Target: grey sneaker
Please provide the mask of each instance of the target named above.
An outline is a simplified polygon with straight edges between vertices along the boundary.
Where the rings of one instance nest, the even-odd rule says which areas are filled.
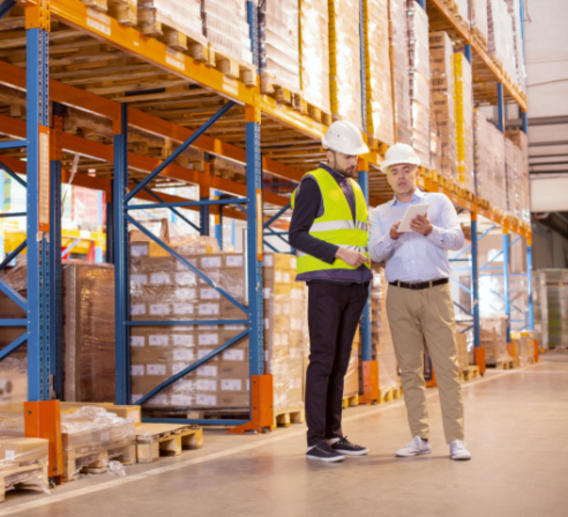
[[[453,460],[462,461],[471,460],[471,455],[465,446],[464,442],[460,440],[455,440],[450,443],[450,458]]]
[[[307,459],[331,463],[334,462],[340,462],[344,460],[345,456],[341,454],[328,445],[326,441],[320,441],[316,446],[311,447],[307,450],[306,455]]]
[[[365,447],[351,443],[345,436],[343,437],[334,439],[330,444],[331,448],[337,452],[344,455],[351,456],[360,456],[368,454],[368,449]]]
[[[425,440],[418,436],[415,436],[412,441],[402,448],[396,451],[395,455],[398,457],[408,457],[422,455],[431,453],[431,446],[427,440]]]

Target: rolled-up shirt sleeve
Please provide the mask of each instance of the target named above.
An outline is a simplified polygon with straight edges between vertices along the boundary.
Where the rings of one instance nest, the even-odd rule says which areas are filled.
[[[390,227],[388,227],[382,219],[378,210],[374,209],[370,215],[369,246],[369,251],[371,259],[376,262],[384,262],[390,257],[392,253],[400,244],[400,238],[395,240],[390,237]]]
[[[452,203],[445,196],[442,198],[442,205],[440,209],[440,214],[439,218],[440,224],[432,226],[432,232],[426,237],[432,242],[443,249],[457,250],[463,247],[465,240],[456,211]]]

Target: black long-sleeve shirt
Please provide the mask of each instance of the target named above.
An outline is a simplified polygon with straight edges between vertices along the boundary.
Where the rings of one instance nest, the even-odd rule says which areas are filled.
[[[293,247],[330,264],[334,262],[338,246],[316,238],[308,233],[315,218],[320,217],[323,213],[324,208],[322,195],[319,186],[314,178],[308,175],[302,179],[295,196],[295,205],[289,230],[289,237],[290,243]],[[316,280],[324,280],[344,284],[369,282],[372,277],[371,271],[364,265],[355,270],[332,270],[308,272],[297,276],[297,280],[305,281]],[[323,162],[319,167],[323,168],[329,172],[337,182],[344,194],[351,209],[353,220],[356,220],[355,199],[352,187],[347,177],[336,171]]]

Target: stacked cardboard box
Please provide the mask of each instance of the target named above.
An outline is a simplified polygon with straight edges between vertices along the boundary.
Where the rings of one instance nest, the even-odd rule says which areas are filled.
[[[406,12],[406,0],[389,0],[389,7],[391,38],[390,42],[391,62],[391,75],[392,75],[396,141],[405,143],[412,144],[412,117],[409,93],[410,89],[409,80],[409,65],[408,42],[408,22]]]
[[[488,0],[487,8],[488,32],[488,52],[494,56],[502,65],[504,69],[512,79],[516,77],[517,68],[515,54],[515,48],[513,30],[513,19],[505,0]]]
[[[472,70],[471,65],[462,53],[455,53],[454,57],[455,111],[457,164],[458,180],[461,185],[472,193],[475,191],[473,145],[473,87]]]
[[[252,64],[252,57],[249,25],[247,21],[246,2],[238,0],[201,0],[201,12],[203,20],[203,29],[207,39],[210,44],[225,55],[246,63]]]
[[[329,16],[330,88],[331,113],[335,117],[348,120],[362,129],[361,83],[360,76],[361,69],[359,28],[360,0],[328,0]]]
[[[296,271],[296,257],[288,254],[264,254],[263,265],[263,282],[265,373],[273,374],[274,412],[302,409],[303,403],[304,353],[308,341],[306,319],[306,293],[304,283],[295,281]]]
[[[430,70],[429,51],[428,18],[425,10],[416,2],[409,2],[407,11],[408,17],[408,36],[410,91],[412,123],[412,145],[419,157],[423,167],[430,167],[431,162],[430,151]]]
[[[520,148],[515,145],[509,138],[505,138],[505,163],[507,179],[507,186],[508,204],[509,212],[514,216],[520,219],[523,218],[523,191],[525,186],[524,181],[524,155]]]
[[[48,439],[25,437],[16,438],[0,438],[0,479],[2,479],[2,486],[0,492],[0,501],[4,499],[4,492],[20,486],[29,489],[48,492],[49,488],[49,483],[47,472],[49,457],[49,443]]]
[[[388,0],[367,0],[366,5],[367,26],[368,32],[365,40],[366,44],[367,65],[366,69],[367,103],[366,110],[368,135],[384,143],[390,144],[394,143],[393,107],[392,98],[392,89],[389,52]]]
[[[520,86],[524,92],[526,89],[526,73],[524,53],[524,44],[522,30],[522,26],[520,2],[522,0],[506,0],[509,13],[512,19],[513,41],[513,46],[515,73],[513,76],[515,83]]]
[[[470,0],[455,0],[455,7],[459,16],[465,21],[469,23],[469,4]]]
[[[481,318],[480,323],[480,344],[485,347],[486,364],[491,365],[495,365],[500,362],[512,360],[512,358],[507,348],[506,336],[507,324],[507,320],[505,316],[496,316],[489,318]]]
[[[446,177],[457,180],[456,153],[456,137],[454,95],[453,48],[451,40],[446,32],[431,32],[430,37],[431,94],[432,131],[435,131],[437,144],[434,155],[434,166],[439,173]]]
[[[481,40],[481,42],[487,45],[488,35],[487,12],[487,0],[470,0],[470,22],[472,31],[476,33],[477,38]]]
[[[530,224],[530,185],[528,159],[528,139],[526,133],[520,130],[507,130],[506,135],[507,139],[511,140],[520,151],[520,155],[516,153],[517,166],[517,174],[513,184],[508,181],[508,189],[513,189],[517,205],[517,209],[518,217],[524,221]]]
[[[261,79],[265,88],[271,85],[277,85],[298,93],[300,89],[299,40],[298,0],[268,0],[262,3],[259,15],[259,23],[261,36],[260,41],[260,61]]]
[[[542,269],[534,272],[536,300],[536,312],[539,331],[539,343],[545,349],[568,346],[568,269]]]
[[[300,12],[300,75],[302,96],[308,102],[326,113],[330,113],[329,39],[328,34],[329,23],[328,10],[328,0],[302,0]]]

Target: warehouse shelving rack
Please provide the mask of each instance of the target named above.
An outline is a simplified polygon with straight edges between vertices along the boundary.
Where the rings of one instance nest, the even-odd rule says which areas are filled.
[[[117,402],[129,402],[127,242],[126,234],[130,208],[127,203],[133,196],[173,210],[180,206],[201,211],[201,232],[207,232],[208,213],[228,217],[247,220],[247,246],[249,285],[248,319],[253,399],[249,421],[221,421],[239,425],[241,430],[260,430],[271,425],[263,409],[271,403],[269,380],[262,371],[262,237],[286,210],[289,197],[262,190],[262,174],[295,182],[323,156],[319,142],[327,126],[261,93],[258,85],[245,84],[184,53],[173,51],[161,42],[75,0],[28,0],[25,4],[25,27],[11,19],[14,31],[26,28],[24,42],[19,31],[10,43],[14,57],[12,61],[0,57],[0,82],[15,93],[25,92],[26,119],[0,114],[0,132],[12,139],[0,144],[1,149],[25,148],[26,153],[1,157],[4,170],[27,174],[28,202],[27,218],[28,288],[27,304],[2,283],[0,288],[27,311],[26,330],[20,341],[1,351],[3,357],[27,339],[28,359],[29,401],[50,399],[49,381],[52,374],[56,385],[61,382],[60,343],[53,335],[58,310],[50,286],[60,281],[58,207],[60,181],[69,179],[64,157],[74,153],[106,166],[106,173],[93,177],[77,173],[74,184],[105,190],[113,200],[108,212],[113,214],[107,255],[117,264]],[[217,112],[222,121],[191,142],[194,149],[246,165],[246,177],[236,181],[198,171],[128,150],[128,134],[142,132],[180,145],[189,141],[195,131]],[[477,58],[501,85],[500,91],[526,111],[526,100],[496,65],[456,21],[454,15],[442,8],[442,2],[431,1],[445,21],[474,51],[474,71]],[[471,211],[473,234],[477,213],[502,224],[502,215],[490,207],[481,208],[479,200],[456,185],[441,184],[432,173],[425,171],[422,187],[446,192],[455,204]],[[119,82],[114,91],[101,78],[112,59],[123,66],[122,75],[136,68],[155,72],[155,86],[168,85],[128,96],[128,86]],[[63,131],[60,108],[96,118],[111,138],[95,140]],[[82,80],[72,67],[47,70],[50,53],[60,56],[67,49],[76,57],[82,48],[93,60],[90,77]],[[192,95],[200,104],[194,119],[181,121],[154,106],[167,95],[172,102],[182,102]],[[172,182],[201,185],[201,201],[197,202],[164,193],[153,192],[158,176]],[[382,201],[369,192],[368,179],[376,173],[384,146],[378,146],[361,163],[361,181],[372,205]],[[238,197],[230,200],[208,200],[210,188]],[[1,16],[15,6],[21,7],[24,1],[7,0],[0,4]],[[370,357],[370,333],[363,332],[363,357]],[[510,223],[521,234],[530,236],[530,228],[517,220]],[[276,217],[262,216],[262,206],[276,209]],[[249,1],[250,24],[254,28],[255,6]],[[246,212],[227,206],[234,203],[246,205]],[[54,116],[49,120],[49,102],[54,101]],[[154,235],[138,228],[160,245]],[[493,96],[480,88],[477,95]],[[25,48],[25,59],[15,57]],[[231,345],[226,342],[216,353]]]

